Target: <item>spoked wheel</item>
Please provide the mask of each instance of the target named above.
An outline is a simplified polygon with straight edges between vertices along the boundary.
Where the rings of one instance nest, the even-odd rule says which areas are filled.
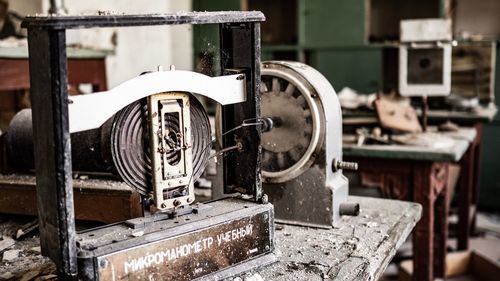
[[[264,182],[277,183],[287,181],[296,177],[309,168],[314,161],[316,154],[321,147],[321,131],[323,127],[319,107],[318,95],[312,86],[299,74],[288,67],[281,66],[277,63],[264,62],[261,74],[261,115],[272,119],[275,127],[262,135],[262,173]]]

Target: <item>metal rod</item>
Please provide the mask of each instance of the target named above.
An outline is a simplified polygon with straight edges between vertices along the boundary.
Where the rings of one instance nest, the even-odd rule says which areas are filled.
[[[65,0],[50,0],[50,4],[49,13],[52,14],[67,14],[67,10],[65,6]]]
[[[423,131],[425,132],[427,131],[428,111],[428,99],[427,95],[423,95],[425,96],[422,96],[422,123]]]
[[[241,142],[238,142],[236,145],[232,146],[222,149],[219,151],[209,156],[211,157],[208,158],[211,158],[216,157],[233,150],[237,150],[241,151],[243,148],[243,146]]]
[[[76,234],[74,216],[71,152],[68,111],[66,41],[65,30],[52,30],[28,29],[31,96],[33,119],[33,128],[38,209],[40,225],[40,239],[42,254],[51,258],[58,268],[58,280],[65,280],[76,279],[77,271]]]

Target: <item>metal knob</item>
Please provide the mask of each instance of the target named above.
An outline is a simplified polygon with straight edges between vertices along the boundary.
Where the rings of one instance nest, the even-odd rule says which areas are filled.
[[[263,133],[271,131],[274,127],[275,125],[273,119],[269,117],[263,117],[265,118],[261,118],[262,122],[262,131]]]
[[[357,203],[341,203],[339,207],[339,214],[342,215],[354,216],[358,216],[360,212],[360,205]]]
[[[334,159],[332,167],[332,170],[335,172],[341,169],[346,170],[354,170],[354,171],[358,169],[358,163],[354,162],[350,162],[338,160],[339,159]]]

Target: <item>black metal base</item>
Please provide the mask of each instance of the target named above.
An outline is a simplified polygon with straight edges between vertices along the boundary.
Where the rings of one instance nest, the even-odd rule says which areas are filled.
[[[197,212],[159,221],[137,219],[84,232],[79,235],[77,240],[78,254],[78,271],[80,280],[169,280],[218,279],[230,277],[274,262],[274,213],[272,204],[259,204],[233,198],[229,198],[193,206]]]

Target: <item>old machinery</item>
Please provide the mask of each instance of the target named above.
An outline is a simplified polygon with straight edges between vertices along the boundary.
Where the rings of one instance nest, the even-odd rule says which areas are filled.
[[[208,117],[200,102],[191,94],[173,92],[154,95],[131,103],[119,111],[98,128],[72,133],[72,156],[73,170],[77,172],[97,173],[104,174],[108,173],[117,175],[133,189],[146,198],[152,195],[153,201],[158,209],[172,209],[174,200],[194,202],[193,183],[198,179],[207,163],[211,141]],[[27,172],[34,168],[32,117],[31,109],[24,109],[14,116],[4,137],[4,143],[6,155],[6,166],[13,172]],[[167,169],[176,171],[164,179],[162,173],[154,173],[154,164],[168,173]],[[159,128],[154,133],[162,136],[162,144],[158,144],[158,137],[153,139],[150,135],[154,127]],[[148,100],[156,100],[156,108],[148,109]],[[147,114],[152,112],[159,112],[155,118]],[[150,149],[150,139],[156,140],[155,144]],[[160,191],[165,193],[166,201],[159,195]],[[170,110],[162,104],[174,105]],[[160,115],[165,119],[160,123]],[[73,100],[78,102],[78,96]],[[155,182],[154,176],[159,177]],[[179,111],[185,114],[180,116]],[[162,106],[161,111],[157,106]]]
[[[30,60],[30,71],[33,110],[21,112],[14,120],[6,136],[8,162],[24,170],[32,168],[29,161],[16,161],[16,155],[24,146],[25,160],[34,154],[37,181],[41,244],[43,255],[50,257],[57,265],[60,279],[76,278],[83,280],[188,280],[199,278],[221,279],[274,262],[274,212],[262,190],[260,166],[261,158],[260,144],[262,123],[260,116],[260,41],[259,22],[265,19],[261,12],[195,12],[155,15],[45,16],[27,17],[23,25],[28,28]],[[219,24],[222,76],[210,77],[195,72],[174,70],[144,73],[108,91],[68,98],[65,44],[65,29],[83,28],[180,24]],[[88,169],[115,173],[142,196],[145,213],[143,217],[78,233],[75,230],[71,171]],[[222,105],[223,150],[226,154],[220,185],[213,187],[227,196],[221,199],[201,204],[195,203],[193,184],[205,167],[211,146],[210,131],[207,115],[193,94],[207,97]],[[34,143],[34,153],[29,151],[32,139]],[[258,121],[249,125],[248,120]]]
[[[441,96],[450,94],[451,84],[451,21],[444,19],[427,19],[423,20],[405,20],[401,21],[401,44],[399,48],[399,92],[404,96]]]
[[[342,161],[342,126],[340,105],[334,90],[324,76],[314,69],[304,64],[296,62],[269,61],[263,63],[261,71],[262,80],[260,89],[261,95],[262,117],[272,120],[273,128],[262,134],[262,177],[264,190],[275,207],[277,221],[294,224],[319,227],[332,227],[342,214],[355,215],[359,210],[359,206],[345,202],[348,194],[348,182],[342,173],[342,169],[358,169],[356,164]]]
[[[143,98],[128,105],[121,109],[98,128],[72,133],[72,162],[73,170],[79,172],[89,172],[112,173],[118,175],[131,187],[142,195],[146,195],[152,191],[152,183],[149,177],[152,175],[150,153],[144,149],[149,145],[149,134],[147,98]],[[32,114],[31,109],[25,109],[18,112],[11,121],[8,129],[4,135],[4,142],[7,166],[13,171],[24,172],[34,169],[33,135],[32,124]],[[191,124],[191,137],[194,151],[196,151],[193,161],[195,171],[193,177],[198,179],[209,154],[201,149],[210,143],[210,131],[207,115],[201,104],[193,95],[189,94],[189,108]],[[175,130],[179,130],[177,117],[170,123],[175,125]]]
[[[425,132],[427,127],[428,96],[445,96],[450,94],[451,89],[452,33],[450,19],[418,19],[416,20],[402,20],[400,24],[400,33],[401,43],[399,47],[399,91],[402,96],[418,96],[422,97],[422,127]]]

